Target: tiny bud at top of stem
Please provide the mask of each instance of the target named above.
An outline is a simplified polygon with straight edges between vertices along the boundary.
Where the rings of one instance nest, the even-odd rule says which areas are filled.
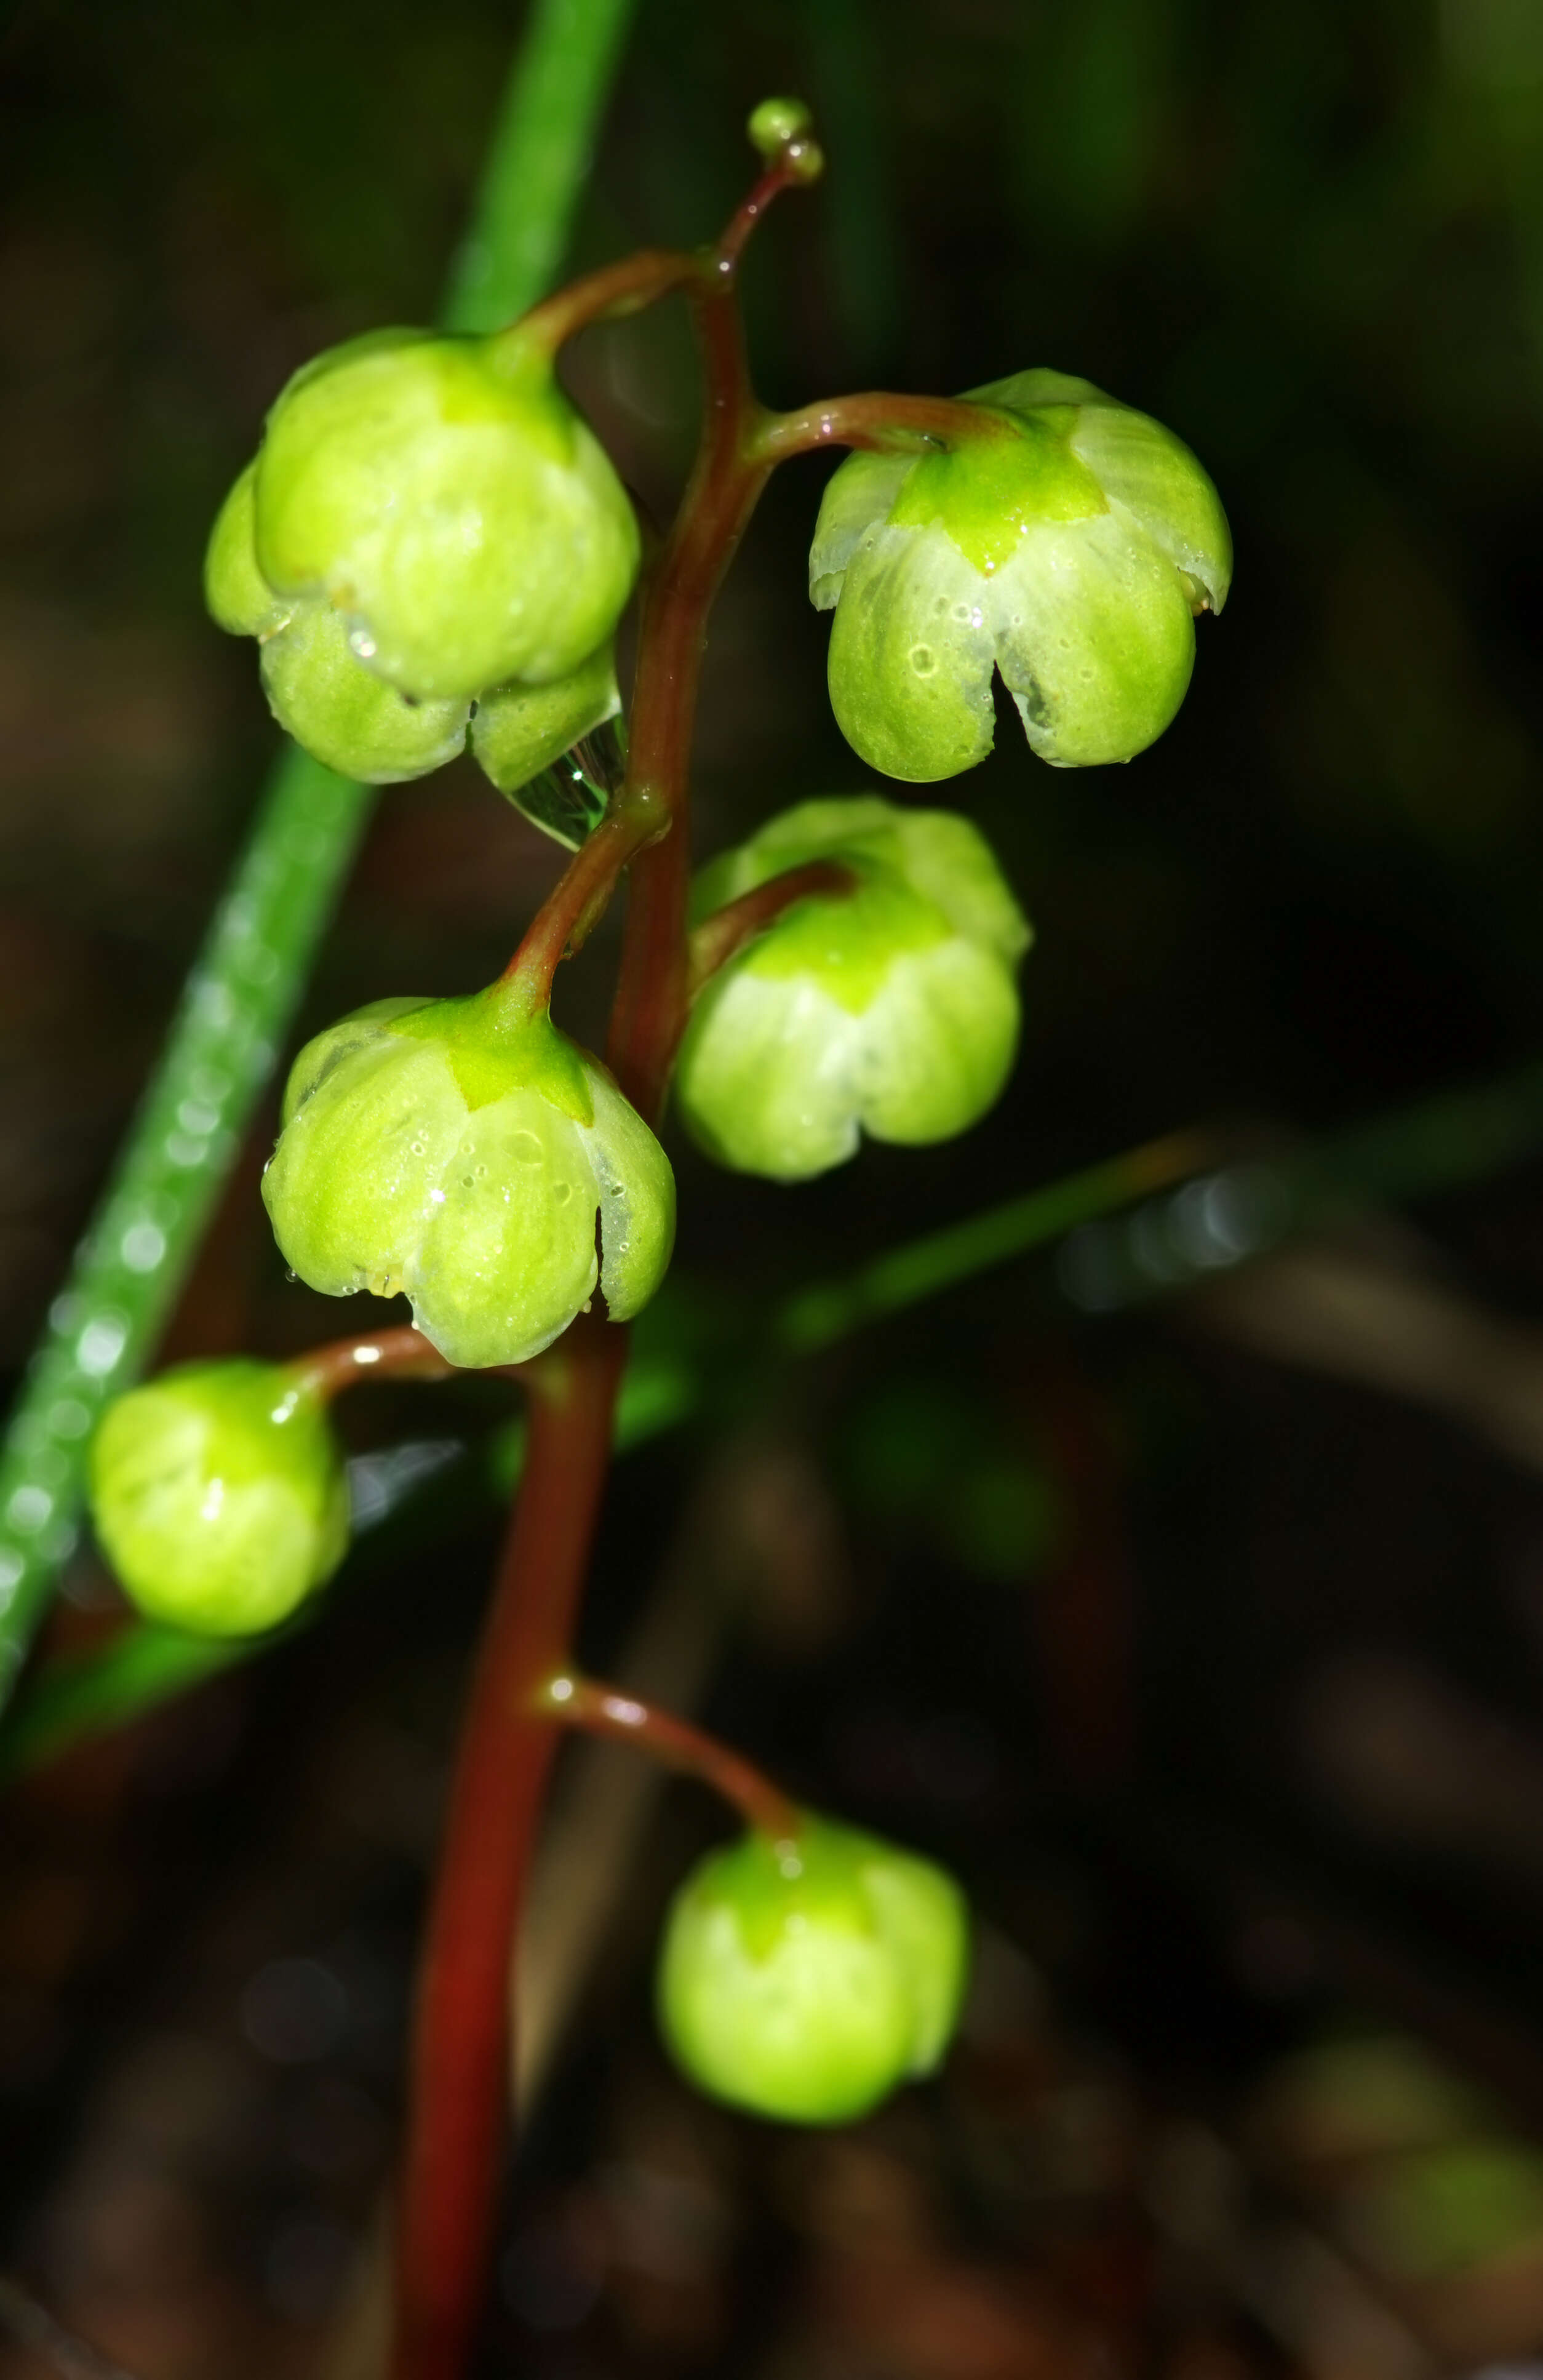
[[[771,97],[759,103],[747,119],[747,136],[759,153],[770,163],[809,130],[812,119],[809,109],[803,102],[788,97]]]

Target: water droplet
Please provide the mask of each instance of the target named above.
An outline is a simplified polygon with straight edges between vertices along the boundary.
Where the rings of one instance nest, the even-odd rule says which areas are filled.
[[[542,1145],[537,1135],[529,1131],[518,1131],[511,1135],[508,1146],[510,1155],[516,1163],[523,1165],[541,1165],[545,1158]]]
[[[461,1177],[461,1186],[470,1189],[474,1186],[475,1175],[468,1172]]]
[[[572,1194],[572,1185],[565,1180],[553,1184],[553,1195],[554,1203],[559,1206],[566,1205]]]
[[[474,1177],[478,1180],[485,1179],[488,1172],[487,1164],[479,1162],[474,1168]]]
[[[915,674],[920,677],[929,677],[936,673],[937,664],[935,654],[930,647],[918,643],[910,650],[908,659]]]
[[[286,1269],[286,1281],[291,1285],[298,1285],[299,1276],[292,1267]]]
[[[426,1145],[421,1139],[409,1142],[409,1153],[417,1156],[420,1156],[426,1153]]]
[[[357,657],[365,662],[373,659],[377,651],[376,641],[365,627],[358,627],[350,631],[347,641],[350,649]]]

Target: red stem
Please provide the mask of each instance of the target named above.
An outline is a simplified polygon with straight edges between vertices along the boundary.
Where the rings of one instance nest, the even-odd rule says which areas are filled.
[[[625,789],[605,819],[586,839],[536,917],[505,969],[503,982],[524,989],[533,1008],[543,1010],[549,1005],[556,965],[578,948],[602,915],[623,869],[646,843],[669,831],[669,817],[663,807],[645,792]]]
[[[296,1359],[290,1367],[301,1385],[328,1402],[338,1394],[367,1379],[397,1378],[443,1379],[456,1370],[418,1330],[404,1326],[368,1335],[351,1337],[324,1344]]]
[[[533,1699],[532,1707],[550,1721],[634,1743],[665,1766],[697,1777],[735,1806],[748,1824],[778,1843],[794,1840],[803,1823],[798,1806],[774,1782],[734,1749],[684,1719],[614,1687],[564,1670],[548,1681]]]
[[[499,335],[514,349],[534,346],[553,356],[566,339],[595,322],[625,317],[701,278],[704,267],[701,256],[683,251],[645,249],[575,280],[532,308]]]
[[[560,1347],[530,1366],[529,1438],[524,1476],[480,1651],[461,1739],[420,1978],[413,2057],[413,2119],[401,2190],[397,2247],[398,2301],[392,2368],[396,2380],[459,2380],[471,2342],[493,2223],[510,2085],[509,1958],[555,1731],[518,1683],[549,1676],[563,1665],[578,1605],[609,1454],[614,1406],[626,1356],[626,1333],[598,1321],[576,1324]]]
[[[1012,421],[1002,412],[969,401],[882,392],[866,392],[821,401],[796,411],[762,417],[757,449],[773,467],[800,454],[837,445],[870,451],[903,451],[930,444],[947,448],[963,440],[1015,435]]]
[[[858,887],[853,869],[839,861],[815,860],[785,871],[747,891],[709,916],[691,934],[688,946],[688,997],[694,1000],[710,979],[797,902],[810,897],[848,898]]]

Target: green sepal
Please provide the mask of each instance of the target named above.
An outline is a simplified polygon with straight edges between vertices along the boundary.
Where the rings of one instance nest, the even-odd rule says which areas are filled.
[[[93,1519],[104,1549],[126,1590],[147,1617],[218,1636],[254,1633],[277,1625],[334,1571],[348,1543],[348,1500],[343,1458],[320,1399],[294,1369],[243,1358],[182,1366],[115,1400],[107,1409],[92,1444],[90,1469]]]
[[[658,1968],[657,2000],[662,2031],[674,2058],[693,2082],[714,2096],[768,2118],[812,2125],[844,2123],[865,2114],[902,2082],[934,2071],[954,2030],[967,1973],[968,1921],[963,1896],[943,1870],[872,1836],[809,1815],[788,1843],[753,1832],[699,1862],[673,1900]]]

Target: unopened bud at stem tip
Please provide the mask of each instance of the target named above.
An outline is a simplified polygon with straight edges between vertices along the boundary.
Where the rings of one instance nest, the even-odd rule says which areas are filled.
[[[762,102],[751,112],[746,130],[753,146],[769,164],[774,161],[780,153],[796,145],[813,148],[814,144],[802,142],[800,137],[808,131],[812,118],[806,103],[789,97],[772,97]]]

